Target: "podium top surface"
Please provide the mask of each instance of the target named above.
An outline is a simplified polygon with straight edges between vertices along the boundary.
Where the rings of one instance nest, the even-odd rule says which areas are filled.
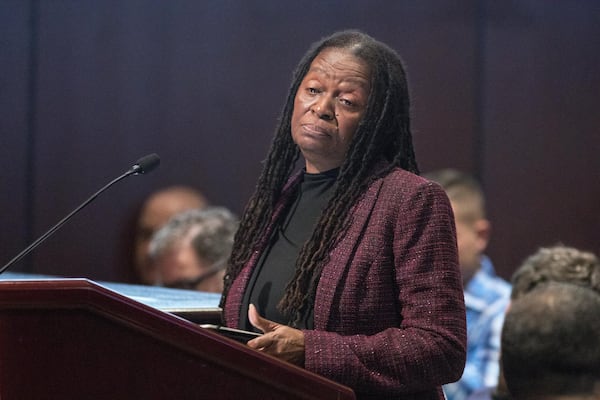
[[[187,290],[166,288],[157,286],[151,286],[99,281],[93,281],[97,284],[113,291],[138,302],[160,310],[193,319],[194,314],[211,312],[215,314],[220,314],[220,308],[218,307],[221,295],[217,293],[213,293]],[[11,272],[6,272],[0,275],[0,281],[39,280],[56,280],[65,278],[56,276],[28,274]]]

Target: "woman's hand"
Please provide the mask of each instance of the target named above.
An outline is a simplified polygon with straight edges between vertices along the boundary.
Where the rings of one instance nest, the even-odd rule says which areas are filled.
[[[288,362],[304,367],[304,335],[302,331],[285,325],[282,325],[266,319],[260,316],[254,305],[250,305],[248,312],[249,319],[252,325],[262,331],[263,335],[248,342],[248,346],[257,350],[276,357]]]

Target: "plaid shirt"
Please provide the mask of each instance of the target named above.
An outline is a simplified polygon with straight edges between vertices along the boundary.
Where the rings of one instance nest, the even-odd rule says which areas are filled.
[[[497,385],[499,370],[500,338],[505,312],[510,299],[511,285],[496,275],[491,261],[484,256],[481,263],[481,268],[469,282],[464,292],[467,318],[467,359],[465,369],[460,380],[451,384],[444,385],[443,389],[448,400],[466,400],[472,392],[486,387],[491,388]]]

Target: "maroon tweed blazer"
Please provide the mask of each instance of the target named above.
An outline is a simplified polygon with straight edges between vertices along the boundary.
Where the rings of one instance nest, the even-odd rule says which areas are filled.
[[[463,290],[457,256],[454,221],[451,207],[443,190],[437,185],[397,167],[386,176],[375,181],[353,209],[350,228],[330,253],[330,262],[324,266],[316,294],[314,309],[314,330],[305,330],[305,369],[352,387],[359,399],[444,399],[440,385],[460,379],[464,366],[466,350],[466,329]],[[233,284],[227,298],[224,313],[227,325],[237,327],[243,294],[252,271],[267,241],[268,233]],[[291,189],[300,181],[296,175],[287,185],[275,213],[275,218],[289,199]]]

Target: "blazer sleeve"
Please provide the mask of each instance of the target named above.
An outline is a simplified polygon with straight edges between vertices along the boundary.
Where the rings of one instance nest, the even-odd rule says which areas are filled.
[[[436,184],[418,178],[418,184],[407,188],[397,189],[405,183],[392,181],[384,184],[375,207],[385,220],[372,225],[380,225],[383,248],[376,250],[376,254],[387,254],[394,279],[389,295],[389,302],[395,302],[399,316],[379,315],[375,306],[372,317],[374,325],[381,324],[381,329],[375,333],[345,335],[343,329],[305,330],[305,368],[354,388],[359,397],[381,398],[404,393],[403,399],[426,399],[443,398],[440,385],[459,379],[463,371],[466,354],[466,333],[465,310],[461,276],[458,264],[454,219],[449,201],[443,190]],[[358,302],[369,300],[358,298]]]

